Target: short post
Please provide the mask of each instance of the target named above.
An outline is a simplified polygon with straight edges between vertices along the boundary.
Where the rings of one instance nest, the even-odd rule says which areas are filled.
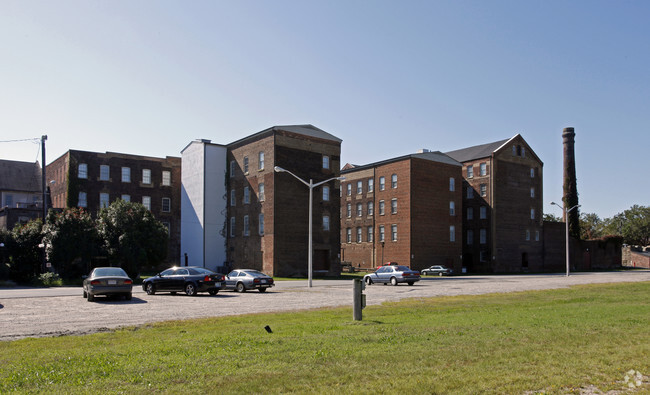
[[[365,306],[365,296],[362,292],[365,288],[365,284],[362,279],[353,279],[354,286],[353,291],[353,319],[356,321],[362,321],[362,310]]]

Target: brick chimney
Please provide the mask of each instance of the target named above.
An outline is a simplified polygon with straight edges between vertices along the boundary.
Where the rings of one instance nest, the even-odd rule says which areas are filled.
[[[579,204],[578,199],[574,146],[575,140],[575,133],[573,127],[568,127],[563,129],[562,138],[563,136],[564,157],[564,181],[563,188],[564,196],[563,200],[565,208],[569,209]],[[575,208],[568,213],[568,217],[563,219],[569,223],[569,232],[570,236],[576,239],[580,240],[579,209]]]

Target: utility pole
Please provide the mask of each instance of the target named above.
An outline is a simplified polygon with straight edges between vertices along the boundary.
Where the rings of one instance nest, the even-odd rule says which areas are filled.
[[[42,183],[43,205],[43,224],[45,223],[45,219],[47,215],[47,205],[46,174],[46,155],[45,142],[47,139],[47,135],[42,135],[41,139],[42,149],[41,147],[42,153]]]

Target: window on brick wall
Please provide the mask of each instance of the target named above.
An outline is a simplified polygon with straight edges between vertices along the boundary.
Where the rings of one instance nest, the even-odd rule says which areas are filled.
[[[346,215],[349,219],[351,216],[351,212],[352,208],[351,203],[347,203],[346,208]]]
[[[235,217],[231,217],[230,220],[230,237],[235,237],[236,233],[236,221]]]
[[[329,231],[330,229],[330,217],[326,215],[324,215],[323,218],[323,231]]]
[[[384,191],[385,189],[385,177],[383,176],[382,175],[379,179],[379,189],[380,191]]]
[[[250,202],[250,188],[247,186],[244,187],[244,192],[243,203],[245,204],[249,204]]]
[[[487,219],[487,207],[485,206],[481,206],[480,209],[480,219]]]
[[[367,229],[367,241],[371,243],[373,240],[374,231],[372,226],[368,226]]]
[[[109,181],[110,177],[110,167],[107,165],[100,165],[100,180],[103,181]]]
[[[122,200],[126,202],[130,202],[131,200],[131,199],[130,195],[126,194],[122,194],[124,195],[121,195],[121,200]]]
[[[451,201],[449,203],[449,208],[450,216],[455,216],[455,202]]]
[[[536,209],[532,208],[530,210],[530,219],[534,220],[535,218],[535,210]]]
[[[264,183],[260,183],[258,186],[258,197],[259,201],[265,201],[265,185]]]
[[[235,175],[236,161],[232,160],[230,162],[230,177],[234,177]]]
[[[356,230],[356,241],[357,243],[361,243],[362,241],[362,229],[361,227],[357,227]]]
[[[467,178],[473,178],[473,166],[471,165],[469,166],[467,166],[466,170],[467,174]]]
[[[347,196],[351,196],[352,192],[352,184],[350,183],[349,182],[346,186],[346,194]]]
[[[131,175],[130,168],[128,167],[122,167],[121,170],[121,181],[127,183],[131,182]]]
[[[329,169],[330,167],[330,160],[329,156],[324,155],[322,158],[322,163],[323,169]]]
[[[466,198],[469,199],[473,198],[474,192],[474,191],[473,187],[468,185],[467,188]]]
[[[391,212],[392,214],[396,214],[397,212],[397,199],[395,198],[391,200]]]
[[[455,226],[451,225],[449,228],[450,234],[450,242],[455,242]]]
[[[151,210],[151,197],[149,196],[143,196],[142,199],[142,203],[145,207],[147,210]]]
[[[363,192],[363,181],[359,180],[358,182],[357,180],[357,194],[362,194]]]
[[[363,213],[363,204],[361,203],[357,203],[356,208],[357,213],[357,217],[362,217]]]
[[[453,192],[454,190],[455,192],[455,178],[451,177],[449,179],[449,190]]]
[[[351,243],[352,241],[352,229],[350,228],[346,228],[346,241],[347,243]]]
[[[384,242],[385,240],[385,227],[382,225],[380,225],[379,228],[379,240],[380,242]]]
[[[527,229],[525,231],[525,239],[526,241],[530,241],[530,231],[531,230]]]
[[[171,210],[171,199],[166,197],[163,197],[162,200],[162,212],[170,212]]]
[[[248,174],[249,170],[249,160],[247,156],[243,158],[244,169],[244,174]]]
[[[258,153],[258,170],[263,170],[265,167],[265,155],[263,151],[262,151]]]
[[[385,213],[385,205],[384,200],[380,200],[379,203],[379,215],[384,215]]]
[[[87,193],[85,192],[79,192],[78,197],[78,207],[87,208]]]
[[[236,206],[236,194],[235,189],[231,189],[230,194],[230,205],[232,206]]]
[[[100,193],[100,208],[107,208],[109,205],[109,194],[107,193]]]
[[[372,202],[368,202],[367,205],[367,210],[368,216],[373,216],[374,214],[374,203]]]
[[[250,234],[250,228],[249,217],[250,216],[246,215],[244,217],[244,228],[243,235],[245,236],[249,236]]]
[[[162,171],[162,185],[165,186],[170,186],[171,184],[171,172],[169,171]]]
[[[143,169],[142,172],[142,183],[145,184],[151,184],[151,170],[149,169]]]
[[[480,176],[486,176],[487,174],[486,167],[486,163],[480,163]]]
[[[392,174],[391,179],[391,188],[397,188],[397,174]]]
[[[85,179],[89,178],[88,177],[87,164],[83,163],[80,163],[78,166],[78,178]]]
[[[391,240],[393,241],[397,241],[397,226],[398,225],[394,224],[392,225],[391,226]]]
[[[469,245],[473,245],[474,241],[473,240],[473,230],[467,230],[467,237],[466,244]]]
[[[485,229],[480,229],[480,244],[486,244],[487,240],[487,230]]]
[[[322,191],[322,200],[325,201],[329,201],[330,199],[330,190],[329,186],[324,185]]]
[[[530,194],[531,198],[534,198],[535,196],[535,189],[536,188],[532,187],[530,189]]]
[[[368,192],[373,192],[374,190],[374,179],[372,178],[371,177],[368,181]]]
[[[468,220],[472,220],[473,218],[473,209],[472,207],[468,207],[466,210],[467,221]]]
[[[262,236],[264,235],[264,214],[260,213],[258,217],[258,227],[259,235]],[[329,230],[328,228],[327,230]]]
[[[487,185],[485,184],[480,184],[480,193],[482,197],[486,197],[487,193]]]

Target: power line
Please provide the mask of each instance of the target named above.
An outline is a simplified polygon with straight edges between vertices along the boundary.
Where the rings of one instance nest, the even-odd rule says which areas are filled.
[[[4,143],[19,142],[24,142],[29,141],[34,142],[38,142],[42,139],[40,138],[33,138],[29,139],[25,139],[13,140],[8,140],[0,141],[0,143]]]

